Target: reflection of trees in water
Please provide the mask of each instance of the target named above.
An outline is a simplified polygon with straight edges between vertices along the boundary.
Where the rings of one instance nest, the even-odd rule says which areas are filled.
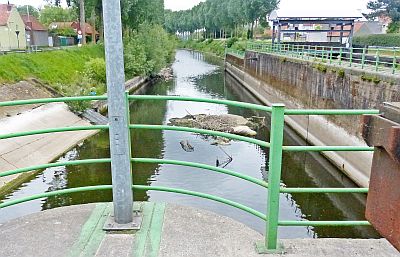
[[[357,187],[334,166],[318,153],[311,154],[307,153],[291,153],[285,152],[283,155],[282,178],[283,183],[288,187]],[[331,220],[365,220],[364,212],[365,210],[365,196],[358,194],[294,194],[292,195],[284,194],[288,201],[295,208],[300,208],[304,217],[298,217],[316,221]],[[374,230],[368,227],[342,227],[339,229],[336,227],[316,227],[311,228],[318,237],[376,237],[378,236]],[[260,103],[252,96],[235,80],[226,73],[225,80],[225,97],[229,100],[235,100],[254,103]],[[258,116],[266,116],[266,124],[269,128],[270,121],[270,116],[264,112],[256,111],[235,107],[228,107],[230,113],[240,115],[245,117]],[[288,128],[286,128],[284,139],[284,145],[306,145],[304,141],[296,134]],[[269,141],[269,129],[265,127],[258,131],[257,139]],[[264,152],[266,159],[264,179],[268,176],[268,149],[259,147],[260,150]]]

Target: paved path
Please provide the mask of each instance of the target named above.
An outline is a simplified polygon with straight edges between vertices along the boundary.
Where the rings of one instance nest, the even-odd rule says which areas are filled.
[[[60,208],[31,215],[8,222],[0,225],[1,256],[35,257],[82,256],[92,256],[101,257],[106,256],[183,257],[254,257],[261,256],[255,252],[255,242],[263,240],[263,236],[242,224],[229,218],[220,216],[210,212],[182,206],[150,203],[135,203],[134,209],[142,211],[144,216],[141,230],[134,233],[106,233],[102,229],[107,217],[112,211],[112,205],[108,203],[94,204]],[[286,254],[277,254],[268,256],[286,256],[290,257],[301,256],[316,256],[349,257],[353,256],[372,257],[399,256],[398,252],[385,240],[314,239],[298,239],[294,240],[282,240]]]
[[[0,140],[0,172],[36,165],[49,163],[86,138],[97,132],[95,131],[81,131],[77,132],[68,132],[38,135]],[[49,128],[76,126],[86,126],[91,124],[87,121],[82,119],[70,111],[67,105],[63,103],[51,103],[12,117],[5,118],[0,120],[0,135],[4,134]],[[8,183],[16,179],[18,175],[11,176],[0,178],[0,189]]]

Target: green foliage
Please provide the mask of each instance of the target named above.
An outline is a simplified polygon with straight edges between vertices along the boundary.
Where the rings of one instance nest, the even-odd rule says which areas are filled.
[[[231,38],[226,41],[226,44],[227,48],[231,48],[239,39],[235,37]]]
[[[182,48],[190,49],[209,53],[214,54],[218,56],[223,57],[225,53],[225,44],[226,46],[228,39],[227,41],[223,40],[214,40],[210,39],[202,42],[193,40],[181,41],[179,43],[179,47]],[[242,47],[246,45],[246,41],[236,41],[231,47],[232,49],[239,50],[243,49]]]
[[[104,58],[94,58],[85,63],[84,75],[87,79],[96,83],[101,83],[105,84],[106,82],[106,64]]]
[[[146,23],[157,25],[161,25],[164,24],[164,0],[121,0],[122,16],[122,22],[125,29],[138,30],[141,24]]]
[[[188,31],[193,32],[197,30],[205,28],[207,30],[204,34],[205,37],[213,37],[215,34],[221,38],[224,34],[219,32],[223,30],[227,34],[243,35],[242,31],[239,32],[244,26],[250,24],[251,29],[249,31],[252,36],[255,25],[255,21],[258,21],[265,26],[267,23],[266,19],[269,13],[278,6],[279,0],[208,0],[200,3],[198,5],[189,10],[173,12],[168,9],[165,13],[165,28],[171,33]]]
[[[176,45],[175,38],[167,33],[160,25],[153,25],[146,23],[139,26],[138,32],[132,32],[124,36],[125,70],[126,76],[129,78],[139,75],[150,75],[156,73],[173,61]]]
[[[327,66],[323,64],[319,63],[318,63],[313,66],[313,67],[322,72],[325,73],[327,72]]]
[[[40,22],[47,26],[48,25],[53,22],[68,22],[72,21],[77,20],[78,16],[75,10],[71,8],[64,8],[56,6],[46,5],[40,12]]]
[[[392,22],[389,24],[387,32],[390,33],[400,33],[400,21],[396,21],[398,22]]]
[[[22,15],[26,15],[29,11],[29,15],[33,16],[37,18],[39,18],[39,10],[36,8],[30,5],[24,5],[22,6],[18,6],[17,8],[18,12]]]
[[[362,46],[374,46],[395,47],[400,47],[400,34],[377,34],[375,35],[370,35],[366,36],[354,37],[353,42],[355,45]]]
[[[23,80],[33,77],[51,85],[59,83],[64,84],[70,84],[73,82],[82,80],[80,72],[83,72],[86,62],[93,58],[102,58],[104,55],[104,50],[102,46],[97,45],[95,46],[87,46],[80,48],[70,48],[63,50],[52,51],[35,53],[36,54],[12,54],[0,56],[0,82],[9,83],[17,82]]]
[[[339,69],[337,72],[337,73],[340,78],[344,78],[345,77],[345,73],[344,69]]]
[[[398,0],[370,0],[368,3],[367,8],[371,10],[371,13],[367,14],[367,17],[371,19],[382,16],[386,16],[390,17],[393,23],[395,23],[400,21],[400,1]]]
[[[60,29],[52,29],[48,32],[51,34],[57,35],[60,36],[74,37],[78,34],[73,30],[75,29],[69,28],[62,28]]]
[[[375,84],[379,84],[381,81],[381,79],[376,76],[369,75],[364,73],[363,75],[362,73],[361,79],[364,81],[373,82]]]

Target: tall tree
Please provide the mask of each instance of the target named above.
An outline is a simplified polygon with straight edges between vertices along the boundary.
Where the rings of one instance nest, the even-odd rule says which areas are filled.
[[[389,32],[399,32],[394,30],[398,29],[400,26],[400,0],[372,0],[368,2],[367,7],[371,12],[365,16],[370,19],[373,19],[377,17],[383,16],[387,16],[391,18],[392,22],[389,26]]]
[[[18,6],[17,9],[20,14],[28,14],[37,18],[39,18],[39,13],[38,9],[37,9],[34,7],[30,5],[25,5],[21,6]]]

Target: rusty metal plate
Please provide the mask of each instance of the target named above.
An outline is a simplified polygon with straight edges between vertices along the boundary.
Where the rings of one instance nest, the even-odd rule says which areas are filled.
[[[369,192],[367,201],[366,216],[367,220],[371,223],[376,230],[400,251],[400,165],[388,154],[384,148],[378,147],[375,151],[371,175]]]

